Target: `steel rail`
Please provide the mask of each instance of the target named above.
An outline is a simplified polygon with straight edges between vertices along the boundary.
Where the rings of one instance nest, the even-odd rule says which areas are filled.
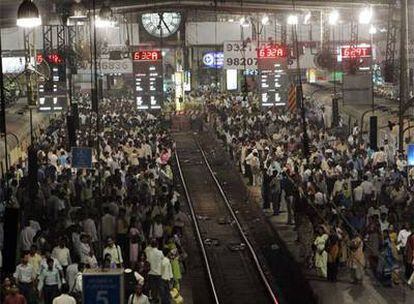
[[[196,233],[197,239],[199,243],[204,261],[212,293],[213,293],[214,300],[216,304],[220,303],[218,296],[211,269],[210,264],[205,248],[203,240],[201,234],[198,221],[196,216],[191,198],[189,194],[188,190],[183,173],[181,167],[180,161],[178,156],[178,152],[176,149],[175,156],[177,165],[180,177],[184,190],[188,206],[190,210],[191,216],[193,220],[194,226]]]
[[[235,222],[241,236],[249,249],[251,255],[255,263],[257,269],[263,282],[265,285],[269,295],[271,298],[274,304],[278,304],[278,301],[263,270],[256,253],[251,243],[245,233],[228,199],[226,194],[222,188],[219,181],[215,175],[213,171],[207,158],[204,150],[196,139],[195,139],[198,147],[203,157],[204,161],[225,203],[227,208],[229,211],[232,217]]]

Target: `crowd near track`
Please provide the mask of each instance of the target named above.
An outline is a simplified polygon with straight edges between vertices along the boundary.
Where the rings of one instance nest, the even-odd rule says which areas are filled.
[[[248,236],[238,219],[236,212],[214,174],[204,152],[194,136],[190,134],[177,134],[175,138],[177,146],[176,155],[176,160],[185,194],[189,203],[190,212],[194,226],[196,237],[199,243],[210,287],[212,302],[217,303],[279,303],[270,274],[262,265]],[[194,299],[195,304],[198,299]]]

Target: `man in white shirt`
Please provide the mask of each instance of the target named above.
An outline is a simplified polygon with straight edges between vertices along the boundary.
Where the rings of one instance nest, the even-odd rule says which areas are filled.
[[[30,222],[28,219],[26,222],[25,220],[25,227],[21,232],[20,236],[21,244],[21,250],[24,251],[29,251],[33,243],[33,238],[35,237],[36,233],[36,231],[31,227]]]
[[[92,243],[98,242],[98,236],[96,226],[94,221],[91,217],[91,213],[83,222],[83,231],[87,234],[88,234]]]
[[[107,246],[104,248],[103,253],[103,257],[105,257],[108,253],[111,257],[111,262],[115,263],[118,267],[122,267],[123,262],[122,253],[120,246],[116,244],[115,243],[112,238],[108,238],[107,241]]]
[[[404,223],[401,230],[399,231],[397,239],[397,250],[400,252],[404,253],[408,237],[411,235],[411,231],[408,228],[408,224],[406,223]]]
[[[384,167],[387,163],[387,156],[384,151],[384,147],[381,147],[379,151],[375,152],[373,156],[373,163],[374,167],[380,168],[378,167]]]
[[[354,202],[356,203],[360,203],[362,202],[363,194],[363,189],[361,185],[358,185],[358,186],[354,188],[353,193]]]
[[[405,160],[403,155],[401,153],[398,157],[397,161],[396,162],[397,167],[398,171],[403,172],[407,171],[406,170],[407,162],[407,160]]]
[[[149,275],[148,279],[151,292],[151,297],[153,300],[157,300],[159,296],[160,285],[161,283],[162,261],[164,257],[163,253],[157,247],[157,241],[154,239],[152,239],[150,245],[145,248],[145,252],[147,259],[150,264],[150,268]]]
[[[109,213],[109,209],[106,207],[105,207],[104,211],[105,213],[103,217],[102,215],[101,224],[102,236],[103,240],[107,239],[109,237],[114,237],[115,233],[115,217]]]
[[[42,269],[39,278],[38,288],[39,292],[43,292],[44,304],[52,304],[54,298],[58,296],[60,287],[62,283],[61,281],[59,272],[54,265],[55,261],[51,258],[47,258],[47,269]]]
[[[22,257],[21,263],[16,267],[16,268],[15,272],[13,276],[19,288],[21,294],[23,294],[27,300],[30,297],[34,280],[35,280],[36,276],[35,269],[34,271],[33,267],[28,263],[29,259],[28,253]]]
[[[170,281],[172,280],[173,276],[171,263],[169,258],[168,258],[170,251],[167,247],[163,249],[163,254],[164,256],[162,260],[161,267],[161,282],[160,289],[161,303],[164,304],[168,304],[171,302],[170,295]]]
[[[83,263],[78,263],[76,269],[77,271],[72,277],[68,278],[68,286],[70,294],[76,299],[78,303],[80,303],[82,298],[82,289],[83,291],[82,282],[82,277],[85,266]],[[69,269],[70,265],[68,268],[68,272],[70,270]],[[73,271],[75,270],[74,268]]]
[[[52,256],[50,251],[46,251],[45,253],[44,251],[44,257],[43,255],[42,260],[40,266],[40,273],[45,269],[49,268],[48,267],[48,259],[50,258],[52,259],[54,263],[53,264],[54,269],[56,269],[60,274],[62,279],[64,277],[63,274],[63,270],[62,266],[58,260]]]
[[[379,219],[380,227],[382,232],[389,229],[390,224],[389,223],[387,219],[387,214],[385,213],[381,213],[380,220]]]
[[[62,237],[59,241],[59,245],[55,247],[54,248],[52,252],[52,257],[56,259],[60,264],[62,267],[65,273],[66,269],[71,262],[70,252],[68,248],[65,245],[65,241]]]
[[[79,263],[76,262],[69,265],[66,270],[66,276],[65,276],[67,284],[68,284],[70,292],[73,287],[75,282],[75,279],[79,271]]]
[[[63,284],[61,289],[61,293],[63,293],[59,296],[54,298],[52,304],[76,304],[76,302],[75,298],[69,295],[69,288],[67,284]]]
[[[364,180],[361,184],[361,186],[363,190],[363,196],[366,200],[370,199],[373,195],[374,190],[374,186],[372,182],[368,180],[368,176],[366,175],[365,174],[363,178]]]

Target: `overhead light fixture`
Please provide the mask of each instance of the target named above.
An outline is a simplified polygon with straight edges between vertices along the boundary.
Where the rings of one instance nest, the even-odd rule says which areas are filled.
[[[328,19],[328,23],[331,25],[336,25],[339,19],[339,12],[336,10],[332,10],[329,14]]]
[[[267,25],[269,22],[269,17],[266,15],[262,17],[261,21],[262,25]]]
[[[247,19],[248,18],[242,17],[240,20],[240,25],[243,27],[248,27],[250,25]]]
[[[384,27],[379,30],[382,34],[383,33],[388,32],[386,31],[388,30]]]
[[[375,35],[377,32],[377,28],[375,26],[371,25],[369,29],[369,34],[371,35]]]
[[[359,23],[362,24],[368,24],[370,23],[373,16],[373,12],[371,7],[366,7],[360,12],[359,17]]]
[[[309,10],[309,13],[308,11],[304,17],[304,19],[303,24],[307,25],[308,23],[309,25],[311,17],[311,13]]]
[[[23,1],[20,5],[17,12],[17,21],[16,23],[18,27],[22,27],[29,28],[39,26],[41,25],[41,19],[38,8],[37,7],[31,0],[23,0]]]
[[[75,3],[72,4],[71,9],[71,14],[69,18],[72,19],[86,19],[87,17],[87,10],[81,0],[75,0]]]
[[[289,15],[287,18],[287,24],[292,25],[297,25],[298,23],[298,16],[296,15]]]

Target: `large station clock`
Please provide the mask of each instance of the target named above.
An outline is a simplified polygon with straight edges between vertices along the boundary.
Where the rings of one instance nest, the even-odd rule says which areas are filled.
[[[176,33],[180,26],[182,18],[180,12],[161,12],[159,13],[146,13],[141,15],[141,21],[143,26],[147,32],[151,35],[155,37],[161,38],[165,38],[170,36]]]

